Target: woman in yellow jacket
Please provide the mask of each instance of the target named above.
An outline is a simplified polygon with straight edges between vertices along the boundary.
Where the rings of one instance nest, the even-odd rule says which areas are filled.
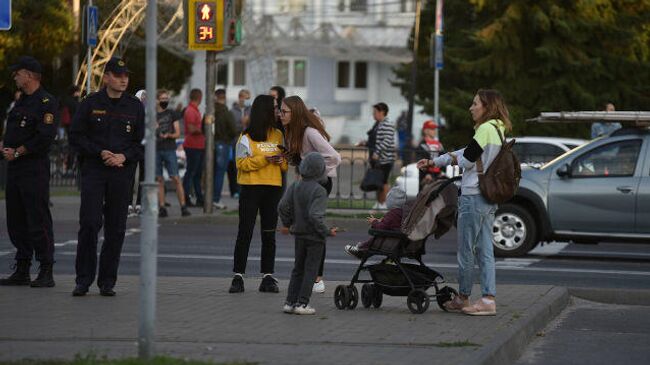
[[[264,275],[258,291],[278,293],[277,280],[273,278],[276,247],[275,240],[275,234],[278,217],[277,208],[282,195],[282,173],[287,171],[288,166],[279,147],[283,144],[283,135],[281,131],[275,128],[275,113],[273,96],[261,95],[256,97],[251,108],[249,125],[239,138],[236,147],[237,182],[241,187],[239,203],[239,225],[234,254],[234,276],[229,292],[234,293],[244,292],[243,276],[245,272],[250,244],[258,212],[261,219],[261,238],[262,242],[261,263],[261,273]]]

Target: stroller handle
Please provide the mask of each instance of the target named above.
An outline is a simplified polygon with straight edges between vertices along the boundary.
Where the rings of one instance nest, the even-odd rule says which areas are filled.
[[[428,206],[432,201],[436,199],[439,195],[446,187],[454,182],[462,179],[462,176],[456,176],[445,181],[436,189],[430,193],[429,197],[427,198],[426,205]]]

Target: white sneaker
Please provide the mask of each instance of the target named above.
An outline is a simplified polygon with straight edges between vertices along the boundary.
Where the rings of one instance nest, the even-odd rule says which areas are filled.
[[[128,212],[127,217],[132,217],[136,216],[135,210],[133,206],[131,205],[129,205],[128,208]]]
[[[324,293],[325,291],[325,287],[324,280],[320,280],[320,281],[314,283],[312,292],[313,291],[315,293]]]
[[[379,203],[378,209],[381,210],[387,210],[388,208],[386,203],[381,203],[380,205]]]
[[[377,210],[380,209],[380,203],[378,202],[376,202],[372,207],[371,209],[373,210]]]
[[[142,212],[141,205],[136,205],[135,208],[135,214],[137,215],[141,215]]]
[[[283,312],[289,314],[293,314],[295,309],[295,306],[291,304],[285,303],[283,307]]]
[[[295,306],[293,312],[294,314],[303,315],[311,315],[315,314],[316,310],[312,307],[307,304],[302,304]]]
[[[220,210],[222,210],[227,208],[227,206],[221,203],[217,203],[213,202],[213,208]]]

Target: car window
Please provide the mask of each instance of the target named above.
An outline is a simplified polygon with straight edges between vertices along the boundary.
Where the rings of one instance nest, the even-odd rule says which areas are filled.
[[[573,177],[609,177],[632,176],[635,170],[641,146],[641,140],[630,140],[609,144],[597,148],[588,152],[574,160],[571,171]]]
[[[514,152],[522,163],[545,163],[566,152],[558,146],[546,143],[516,143],[513,147]]]

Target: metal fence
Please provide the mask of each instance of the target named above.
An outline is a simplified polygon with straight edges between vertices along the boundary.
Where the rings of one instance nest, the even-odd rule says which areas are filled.
[[[78,161],[75,155],[71,150],[66,140],[56,140],[52,145],[50,153],[50,187],[79,187],[79,176]],[[0,190],[4,190],[6,185],[7,160],[0,160]]]
[[[333,181],[333,187],[329,199],[329,208],[338,209],[371,209],[376,202],[376,192],[365,192],[360,189],[360,185],[366,172],[370,166],[367,148],[359,147],[336,148],[341,156],[341,163],[337,169],[337,176]],[[50,170],[51,174],[50,187],[79,187],[79,171],[78,160],[72,152],[66,140],[56,140],[52,147],[50,155]],[[414,165],[417,159],[415,149],[404,149],[395,152],[399,158],[395,161],[389,182],[390,185],[398,185],[406,191],[407,196],[414,197],[418,192],[419,174]],[[0,189],[4,190],[6,179],[6,161],[0,159]],[[295,168],[290,168],[287,177],[288,182],[294,181],[297,173]]]

